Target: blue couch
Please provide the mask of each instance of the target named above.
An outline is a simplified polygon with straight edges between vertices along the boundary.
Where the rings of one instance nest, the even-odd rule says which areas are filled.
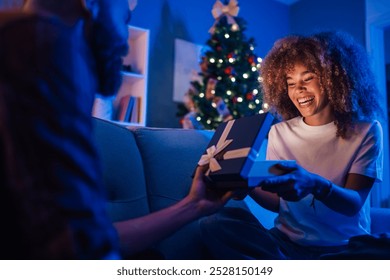
[[[108,199],[107,205],[108,213],[113,221],[118,221],[141,216],[166,207],[178,201],[187,194],[191,181],[191,176],[198,161],[212,136],[213,132],[209,131],[166,128],[125,127],[105,120],[94,118],[95,134],[97,145],[101,156]],[[196,221],[187,225],[168,238],[156,245],[166,259],[209,259],[210,256],[201,241],[198,223]],[[276,214],[261,208],[248,197],[241,201],[231,200],[227,206],[244,208],[253,212],[266,228],[272,227]],[[372,233],[390,232],[390,209],[372,208]],[[265,155],[266,141],[262,145],[261,157]]]

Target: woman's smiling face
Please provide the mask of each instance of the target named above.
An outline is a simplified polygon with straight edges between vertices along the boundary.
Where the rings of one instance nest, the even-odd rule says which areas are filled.
[[[304,119],[305,123],[309,125],[320,125],[328,123],[334,120],[333,113],[326,94],[322,92],[318,76],[314,72],[309,70],[306,66],[300,63],[296,63],[293,70],[287,74],[286,79],[289,97]]]

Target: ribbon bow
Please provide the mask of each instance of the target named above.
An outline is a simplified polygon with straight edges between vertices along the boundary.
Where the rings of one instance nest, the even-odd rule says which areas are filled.
[[[202,155],[200,160],[199,160],[198,164],[202,166],[208,164],[209,164],[209,169],[206,173],[206,176],[210,171],[214,172],[217,171],[221,169],[221,167],[218,162],[215,158],[215,156],[225,149],[233,140],[225,140],[222,145],[216,145],[218,146],[213,145],[206,150],[206,154]]]
[[[229,5],[223,5],[221,1],[219,0],[217,0],[215,4],[213,5],[212,14],[215,19],[217,19],[221,17],[221,15],[225,15],[236,16],[238,15],[239,9],[237,0],[230,0],[228,4]]]
[[[217,23],[222,16],[226,16],[228,24],[232,24],[230,25],[236,24],[236,21],[233,19],[238,15],[239,9],[239,8],[237,0],[230,0],[228,4],[229,5],[223,5],[221,1],[217,0],[212,9],[212,14],[213,16],[216,20],[213,25],[210,29],[209,31],[210,33],[214,33],[216,23]]]
[[[223,169],[215,158],[216,154],[217,155],[225,149],[229,144],[233,142],[232,138],[227,140],[226,139],[234,123],[234,120],[232,120],[227,122],[227,124],[216,146],[214,145],[210,146],[206,151],[206,154],[202,155],[198,163],[201,166],[208,164],[209,168],[206,173],[207,176],[210,172],[214,172]],[[243,157],[248,156],[251,149],[250,147],[246,148],[243,148],[229,151],[224,154],[223,159],[230,159]]]

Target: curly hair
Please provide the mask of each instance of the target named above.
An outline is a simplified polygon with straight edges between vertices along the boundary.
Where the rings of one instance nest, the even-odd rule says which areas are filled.
[[[320,89],[327,97],[333,109],[337,131],[336,135],[345,138],[353,131],[354,124],[359,121],[366,121],[373,120],[382,113],[378,101],[378,90],[376,86],[374,76],[370,68],[368,56],[364,48],[345,32],[321,32],[307,37],[301,36],[288,36],[275,42],[273,47],[264,59],[262,64],[261,73],[263,80],[264,100],[270,105],[271,111],[280,118],[286,120],[299,116],[300,113],[289,98],[286,79],[286,74],[292,71],[296,63],[302,63],[319,77]]]

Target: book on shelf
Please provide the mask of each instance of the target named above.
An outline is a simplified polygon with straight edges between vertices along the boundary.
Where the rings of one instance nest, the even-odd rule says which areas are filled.
[[[119,121],[125,122],[129,121],[131,115],[133,104],[134,101],[132,96],[131,95],[127,95],[123,97],[120,100],[118,108],[117,119]]]
[[[133,103],[132,110],[130,116],[129,122],[136,123],[138,123],[140,120],[140,98],[138,97],[133,97]]]
[[[140,98],[138,97],[133,96],[129,95],[125,95],[127,96],[122,97],[119,103],[117,118],[118,121],[125,122],[131,122],[138,123],[140,119]]]

